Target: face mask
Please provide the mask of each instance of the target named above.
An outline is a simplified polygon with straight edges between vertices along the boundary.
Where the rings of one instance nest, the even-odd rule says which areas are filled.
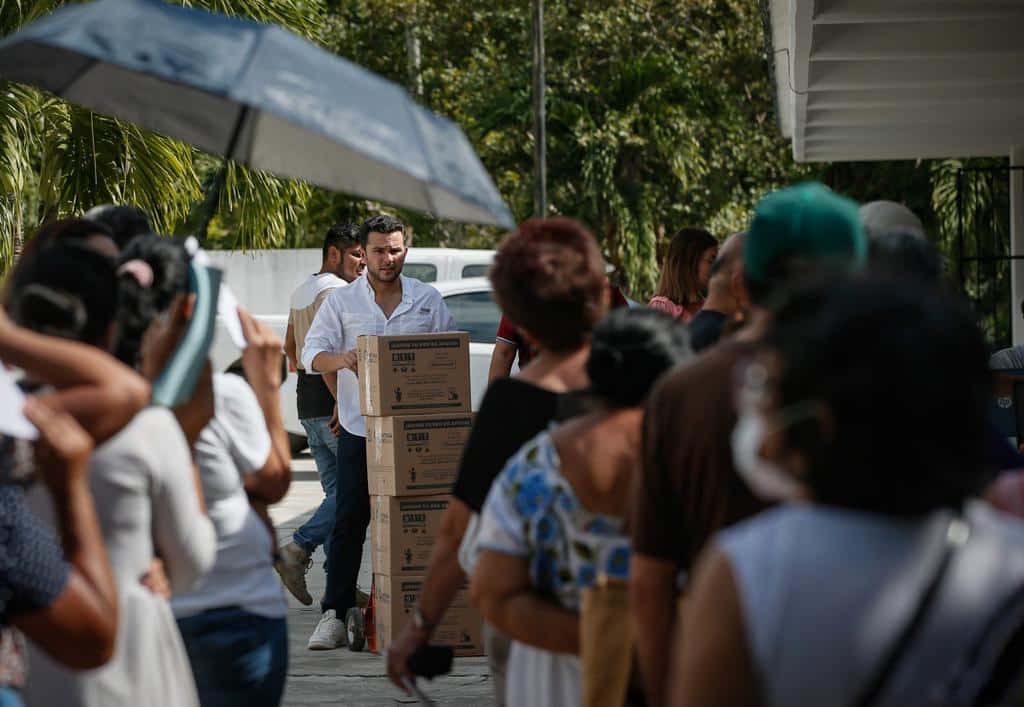
[[[801,497],[802,491],[800,484],[782,468],[760,456],[760,451],[767,433],[765,420],[761,415],[753,412],[744,412],[740,416],[731,436],[731,443],[734,465],[739,475],[755,495],[766,501],[783,501],[794,500]]]

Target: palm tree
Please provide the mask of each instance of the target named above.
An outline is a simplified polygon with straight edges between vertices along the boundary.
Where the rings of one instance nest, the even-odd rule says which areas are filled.
[[[47,219],[77,214],[98,203],[133,203],[150,213],[159,232],[172,233],[188,227],[208,181],[212,179],[220,162],[185,144],[68,103],[30,87],[0,81],[0,272],[5,271],[19,251],[23,237]],[[305,185],[232,165],[211,231],[212,242],[225,247],[268,247],[282,244],[298,223],[311,189]],[[312,40],[319,38],[324,10],[321,0],[176,0],[183,5],[197,5],[217,12],[280,24]],[[66,0],[0,0],[0,37],[64,5]]]

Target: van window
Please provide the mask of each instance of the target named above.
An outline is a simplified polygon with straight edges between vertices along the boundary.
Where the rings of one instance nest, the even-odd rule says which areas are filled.
[[[490,266],[487,264],[473,264],[471,265],[467,265],[463,267],[461,277],[466,278],[483,277],[487,275]]]
[[[435,265],[422,263],[405,263],[402,274],[408,277],[414,278],[428,284],[437,280],[437,268]]]
[[[501,314],[498,307],[489,291],[484,291],[449,295],[445,298],[445,302],[452,314],[459,329],[469,332],[470,341],[474,343],[494,343]]]

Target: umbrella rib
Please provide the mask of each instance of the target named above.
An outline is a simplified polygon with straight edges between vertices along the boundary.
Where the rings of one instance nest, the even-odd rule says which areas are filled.
[[[421,149],[426,159],[426,164],[430,174],[430,178],[424,181],[424,192],[430,209],[430,213],[436,218],[441,218],[430,189],[431,184],[440,184],[431,162],[429,150],[417,117],[411,106],[416,105],[411,96],[406,92],[407,101],[406,106],[410,116],[415,130],[420,139]]]

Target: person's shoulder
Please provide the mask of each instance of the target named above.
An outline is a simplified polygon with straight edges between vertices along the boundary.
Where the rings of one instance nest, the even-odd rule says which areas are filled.
[[[230,405],[258,404],[255,393],[244,378],[234,373],[219,372],[214,374],[212,380],[215,403]]]
[[[309,306],[324,290],[335,286],[332,280],[341,280],[335,276],[328,273],[311,274],[293,289],[290,298],[290,307],[293,309],[302,309]]]
[[[1024,368],[1024,346],[1017,346],[999,350],[993,354],[990,359],[990,367],[994,369],[1015,369]]]
[[[139,413],[133,421],[136,433],[141,441],[141,449],[136,449],[150,461],[151,468],[169,474],[180,474],[181,464],[187,464],[190,458],[190,453],[188,443],[174,414],[169,408],[152,406]]]
[[[560,474],[556,448],[549,432],[545,430],[540,432],[526,442],[508,460],[498,478],[503,486],[519,488],[525,486],[558,486],[563,478]]]
[[[137,414],[130,424],[131,428],[141,434],[145,435],[151,439],[155,439],[161,436],[166,435],[168,431],[180,431],[180,427],[174,414],[169,408],[158,406],[150,406]]]
[[[530,401],[543,398],[557,399],[557,394],[516,378],[506,377],[494,380],[488,387],[482,400],[480,409],[506,406],[517,401]]]
[[[121,474],[130,468],[132,475],[143,471],[160,477],[161,473],[179,473],[181,464],[188,462],[189,451],[187,442],[176,418],[170,409],[158,406],[151,406],[141,411],[117,434],[96,449],[90,463],[90,473],[104,477]]]
[[[988,503],[980,501],[973,501],[966,505],[966,515],[972,525],[986,534],[1001,538],[1008,548],[1012,548],[1013,554],[1019,557],[1024,556],[1024,523],[1019,519],[993,507]]]
[[[324,288],[327,292],[327,299],[324,301],[342,301],[350,298],[356,295],[360,287],[364,282],[366,276],[360,276],[351,282],[347,282],[340,278],[335,277],[331,282],[330,286]]]
[[[720,343],[678,364],[662,378],[658,386],[659,390],[669,390],[699,385],[716,384],[725,377],[731,376],[737,364],[752,355],[755,349],[751,344],[729,340]]]
[[[715,544],[730,556],[738,552],[766,552],[777,544],[780,534],[788,534],[790,528],[804,525],[815,515],[817,510],[814,506],[797,504],[782,504],[763,511],[754,516],[741,521],[718,532],[715,537]]]

